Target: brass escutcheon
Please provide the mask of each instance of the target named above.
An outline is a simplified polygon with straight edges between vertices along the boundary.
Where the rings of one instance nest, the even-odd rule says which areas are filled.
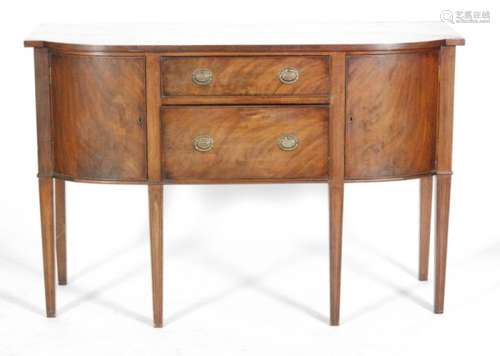
[[[207,85],[211,83],[213,79],[213,74],[211,70],[206,68],[199,68],[195,70],[194,70],[192,74],[192,82],[198,85]]]
[[[203,152],[207,152],[213,149],[213,147],[214,141],[212,137],[208,135],[202,135],[195,137],[193,140],[193,146],[196,151]]]
[[[281,83],[286,84],[292,84],[298,81],[299,77],[299,71],[295,68],[291,67],[287,67],[283,69],[282,69],[279,75],[279,79]]]
[[[291,134],[286,134],[281,136],[278,140],[278,146],[281,150],[286,151],[292,151],[296,149],[298,147],[299,143],[299,139],[295,135]]]

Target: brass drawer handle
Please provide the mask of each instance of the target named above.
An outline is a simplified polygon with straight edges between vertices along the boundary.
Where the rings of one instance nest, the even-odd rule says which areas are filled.
[[[207,152],[212,150],[213,148],[214,141],[212,137],[208,135],[201,135],[194,138],[193,142],[193,146],[196,151],[203,152]]]
[[[287,67],[283,69],[282,69],[279,75],[279,79],[281,83],[286,84],[292,84],[298,81],[299,77],[299,71],[295,68],[291,67]]]
[[[206,68],[199,68],[195,70],[194,70],[192,74],[192,82],[198,85],[207,85],[211,83],[213,79],[213,74],[211,70]]]
[[[299,143],[299,139],[295,135],[291,134],[286,134],[281,136],[278,140],[278,146],[281,150],[286,151],[292,151],[296,149],[298,147]]]

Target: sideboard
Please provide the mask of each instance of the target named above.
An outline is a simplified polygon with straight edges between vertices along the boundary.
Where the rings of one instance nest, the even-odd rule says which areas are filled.
[[[65,181],[148,185],[154,326],[161,327],[163,323],[163,187],[168,184],[201,183],[205,184],[318,182],[328,184],[330,208],[330,316],[332,325],[339,325],[343,195],[344,183],[412,179],[420,180],[420,210],[419,279],[427,281],[433,182],[436,176],[436,219],[434,312],[443,313],[450,196],[455,50],[465,40],[439,21],[411,23],[308,24],[288,26],[215,26],[203,29],[159,24],[101,25],[43,25],[25,41],[25,47],[34,47],[38,157],[38,171],[46,308],[48,318],[56,315],[55,294],[56,266],[59,285],[67,284],[66,258]]]

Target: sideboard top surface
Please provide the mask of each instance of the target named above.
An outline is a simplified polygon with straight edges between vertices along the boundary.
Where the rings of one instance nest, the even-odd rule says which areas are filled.
[[[199,24],[195,25],[179,24],[86,24],[72,25],[54,24],[40,25],[25,41],[26,47],[49,47],[63,49],[135,51],[204,50],[255,50],[271,48],[279,50],[368,50],[428,47],[434,45],[464,45],[464,39],[450,27],[442,22],[433,21],[431,22],[379,22],[295,24],[228,25]]]

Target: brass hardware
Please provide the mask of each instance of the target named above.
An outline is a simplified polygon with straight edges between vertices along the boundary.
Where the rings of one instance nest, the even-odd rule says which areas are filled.
[[[141,115],[137,120],[138,125],[141,127],[143,127],[144,123],[144,119]]]
[[[278,139],[278,146],[281,150],[286,151],[292,151],[296,149],[298,147],[299,143],[299,139],[295,135],[291,134],[285,134]]]
[[[281,83],[286,84],[292,84],[298,81],[299,77],[299,71],[295,68],[291,67],[287,67],[283,69],[282,69],[279,75],[279,79]]]
[[[207,85],[211,83],[213,79],[213,74],[211,70],[209,69],[203,68],[199,68],[195,70],[194,70],[192,74],[192,80],[195,84],[200,85]]]
[[[202,152],[206,152],[212,150],[213,148],[214,141],[212,137],[208,135],[201,135],[194,138],[193,142],[193,146],[196,151]]]

